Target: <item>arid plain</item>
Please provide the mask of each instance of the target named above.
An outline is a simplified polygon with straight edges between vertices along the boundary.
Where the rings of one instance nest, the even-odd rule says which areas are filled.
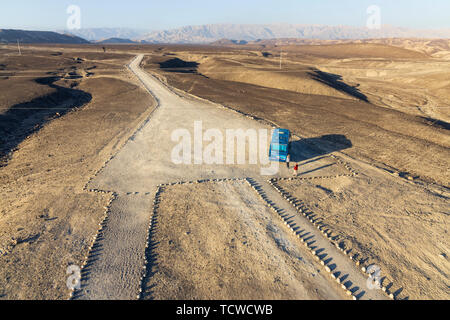
[[[19,57],[13,46],[0,47],[0,151],[3,155],[0,176],[0,299],[68,299],[71,293],[66,286],[66,267],[72,264],[93,266],[83,275],[86,288],[96,276],[96,260],[103,260],[98,240],[99,226],[114,229],[114,192],[126,198],[131,189],[91,192],[89,188],[104,191],[95,180],[97,175],[111,186],[124,178],[118,174],[128,153],[142,138],[133,135],[154,131],[152,117],[159,103],[147,91],[153,92],[126,67],[137,55],[144,55],[141,67],[186,101],[207,100],[205,110],[224,122],[242,117],[257,127],[276,126],[290,129],[297,137],[295,142],[299,150],[300,177],[289,180],[291,172],[283,171],[261,187],[276,205],[312,219],[291,232],[291,223],[280,223],[277,213],[269,210],[265,199],[254,193],[245,179],[254,177],[250,170],[230,169],[237,176],[198,176],[207,183],[166,186],[156,202],[143,202],[150,236],[132,240],[147,248],[141,298],[170,299],[246,299],[338,299],[348,297],[323,266],[329,262],[304,246],[300,231],[316,226],[332,249],[326,250],[338,266],[356,262],[359,274],[349,271],[350,278],[366,277],[365,270],[372,265],[380,266],[383,288],[397,299],[449,299],[450,271],[448,255],[450,156],[450,41],[435,41],[396,39],[361,41],[298,41],[283,39],[238,45],[224,41],[208,46],[166,45],[136,45],[108,46],[106,54],[100,46],[26,46]],[[196,111],[178,108],[174,116],[191,120]],[[226,107],[224,111],[216,111],[207,101]],[[134,193],[155,193],[137,185]],[[136,172],[145,161],[129,164]],[[361,285],[352,295],[363,298]],[[277,197],[280,187],[289,201]],[[185,179],[170,182],[193,180],[190,170]],[[238,178],[229,183],[216,178]],[[114,247],[114,243],[105,243],[104,248]]]

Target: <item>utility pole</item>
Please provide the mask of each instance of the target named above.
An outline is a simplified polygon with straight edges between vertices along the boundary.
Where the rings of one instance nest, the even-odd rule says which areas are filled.
[[[18,38],[17,41],[19,55],[21,55],[21,50],[19,40]]]
[[[280,66],[279,67],[281,71],[282,67],[282,62],[283,54],[286,54],[284,53],[283,52],[282,48],[280,48]]]
[[[282,58],[283,52],[281,47],[280,51],[281,49],[280,54],[280,71],[282,68]]]

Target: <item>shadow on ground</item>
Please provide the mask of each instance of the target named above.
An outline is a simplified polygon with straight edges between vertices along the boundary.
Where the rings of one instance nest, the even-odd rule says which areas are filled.
[[[48,86],[56,90],[53,94],[34,99],[28,102],[17,104],[9,108],[4,112],[0,111],[0,167],[6,164],[6,156],[16,149],[19,144],[28,136],[34,132],[39,130],[45,123],[51,120],[56,116],[62,116],[72,110],[82,106],[92,100],[92,96],[88,93],[77,89],[63,87],[53,84],[61,78],[59,77],[47,77],[34,80],[39,84]]]
[[[367,96],[360,92],[356,87],[346,84],[343,80],[342,76],[335,74],[324,72],[319,70],[315,70],[309,73],[314,79],[327,85],[332,87],[337,90],[347,94],[365,102],[369,102]]]
[[[161,69],[168,72],[185,73],[197,74],[198,72],[197,71],[199,64],[196,62],[185,61],[181,59],[177,58],[173,58],[159,63]]]
[[[450,130],[450,123],[449,123],[445,121],[436,119],[429,117],[421,117],[425,122],[427,124],[434,127],[446,130]]]
[[[140,300],[154,300],[154,289],[157,285],[155,283],[151,283],[153,277],[158,269],[158,254],[155,252],[159,244],[155,239],[155,234],[156,234],[159,222],[159,214],[156,212],[153,213],[151,225],[149,231],[149,235],[147,248],[145,253],[147,262],[145,268],[145,272],[143,280],[141,285],[142,285],[140,297]]]
[[[331,135],[326,135],[319,137],[311,138],[307,138],[296,141],[290,143],[290,152],[291,162],[299,162],[326,155],[334,152],[343,150],[348,149],[352,147],[352,142],[343,135],[338,135],[335,134]]]

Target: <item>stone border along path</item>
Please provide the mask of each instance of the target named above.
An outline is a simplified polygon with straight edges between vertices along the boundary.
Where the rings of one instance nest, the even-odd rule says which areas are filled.
[[[275,129],[281,126],[272,121],[262,118],[253,115],[234,108],[230,106],[219,104],[200,97],[198,97],[174,87],[169,86],[157,73],[149,72],[157,79],[168,89],[180,97],[186,97],[203,101],[214,104],[220,108],[222,108],[238,114],[252,120],[257,121],[270,126]],[[353,169],[349,163],[344,161],[339,157],[331,153],[329,157],[335,160],[338,164],[342,164],[352,174],[344,174],[333,176],[312,177],[304,178],[295,178],[295,180],[302,180],[325,179],[341,177],[354,177],[358,175],[357,171]],[[357,253],[350,255],[350,251],[341,249],[337,244],[336,247],[348,255],[351,260],[356,262],[357,267],[366,262],[367,266],[362,265],[361,270],[364,274],[368,274],[369,276],[371,275],[366,272],[370,265],[371,264],[367,264],[367,260],[356,258],[361,255]],[[381,289],[392,300],[398,299],[398,297],[391,289],[393,285],[393,282],[388,280],[386,277],[382,277]],[[401,177],[397,171],[393,171],[377,165],[373,165],[377,168],[393,176],[400,178],[416,185],[419,185],[410,178],[412,177]],[[294,180],[294,178],[280,178],[269,180],[270,185],[275,188],[274,182],[284,180]],[[286,193],[288,195],[284,199],[293,204],[294,200],[301,201]],[[296,134],[292,134],[292,136],[298,139],[306,138]],[[322,231],[323,227],[322,224],[318,229],[326,236],[328,234]],[[354,159],[346,154],[346,158]],[[384,281],[388,283],[387,285],[383,285]]]
[[[335,159],[338,163],[343,165],[352,174],[343,174],[332,176],[313,177],[301,178],[297,177],[293,178],[276,178],[268,180],[268,183],[278,192],[282,195],[285,200],[292,204],[292,205],[298,212],[304,216],[322,233],[324,237],[328,238],[335,246],[339,250],[348,257],[351,261],[355,263],[357,267],[360,267],[363,274],[371,275],[369,272],[371,266],[376,264],[369,263],[369,258],[362,258],[363,255],[352,248],[346,249],[345,242],[340,240],[340,238],[337,232],[333,236],[333,230],[325,223],[323,218],[317,217],[311,209],[309,209],[303,201],[294,197],[277,183],[279,181],[301,181],[319,179],[329,179],[343,177],[354,177],[358,175],[358,172],[352,168],[350,164],[342,160],[338,157],[334,155],[330,155],[331,158]],[[401,300],[398,295],[393,289],[394,283],[385,276],[380,279],[381,290],[392,300]],[[323,263],[328,273],[330,268],[326,267],[326,263]],[[401,291],[404,295],[404,290]]]
[[[112,192],[108,205],[104,207],[105,211],[102,221],[99,224],[99,228],[96,235],[92,238],[92,243],[89,247],[88,251],[88,255],[83,263],[80,267],[81,271],[81,283],[86,282],[90,272],[90,268],[95,260],[100,251],[102,245],[101,243],[104,238],[103,233],[107,225],[110,212],[111,205],[114,200],[116,200],[118,195]],[[77,289],[75,289],[70,292],[69,300],[78,299],[82,291]],[[105,191],[97,190],[89,190],[90,192],[103,193],[110,193]]]
[[[82,288],[71,293],[70,299],[142,299],[145,294],[143,289],[145,277],[151,276],[149,266],[152,262],[152,249],[151,242],[155,227],[161,194],[168,187],[179,184],[238,181],[246,181],[258,194],[286,223],[307,246],[320,262],[342,286],[353,299],[386,299],[380,290],[373,290],[365,291],[367,279],[348,259],[343,259],[338,249],[334,246],[316,229],[311,226],[304,217],[298,215],[292,206],[273,188],[271,184],[259,176],[255,179],[247,177],[243,178],[210,179],[185,182],[175,182],[158,185],[153,192],[128,192],[120,194],[112,190],[88,189],[88,186],[93,180],[115,157],[120,152],[120,148],[97,172],[88,182],[83,190],[111,195],[110,202],[105,208],[105,216],[94,239],[85,262],[82,267]],[[154,113],[160,107],[160,102],[141,77],[146,73],[140,69],[133,70],[131,66],[144,57],[140,54],[127,67],[142,83],[146,89],[154,98],[157,103],[155,108],[128,139],[125,144],[134,138],[149,121]],[[146,242],[132,248],[126,246],[127,241],[110,241],[118,238],[123,239],[131,239],[141,235],[132,228],[133,224],[140,227],[143,223],[148,226],[146,230]],[[274,123],[248,115],[228,107],[211,103],[224,109],[233,111],[244,117],[276,127]],[[124,261],[114,264],[115,256],[118,251],[127,253],[127,259],[123,267]],[[346,168],[351,174],[338,176],[354,176],[358,173],[345,163]],[[203,100],[185,93],[176,95],[186,98],[190,96],[199,100]],[[108,258],[99,259],[103,252],[107,251]],[[148,212],[152,207],[150,219],[142,212]],[[317,179],[330,177],[310,177],[300,179]],[[329,156],[344,165],[335,155]],[[163,83],[172,92],[177,91]],[[300,227],[303,224],[303,230],[299,231]],[[133,255],[127,252],[133,250]],[[93,290],[87,290],[87,286]]]
[[[381,300],[386,299],[381,290],[369,290],[367,287],[368,276],[360,273],[351,260],[346,258],[339,252],[340,248],[329,241],[330,237],[325,237],[323,233],[317,228],[312,227],[318,225],[312,217],[310,212],[303,206],[294,201],[294,197],[288,197],[286,193],[281,191],[282,189],[270,180],[264,181],[249,178],[246,180],[249,185],[267,205],[273,211],[274,211],[285,224],[300,240],[309,250],[330,275],[334,279],[338,282],[345,291],[350,296],[355,300],[361,300],[372,299]],[[295,205],[282,205],[286,201]],[[298,214],[297,210],[303,213],[304,216]],[[309,180],[309,178],[303,179],[301,180]]]
[[[334,244],[327,241],[320,235],[323,234],[331,241],[333,238],[329,230],[323,231],[319,228],[321,224],[311,216],[312,212],[308,211],[303,204],[294,201],[292,197],[287,196],[286,192],[273,181],[278,180],[310,180],[310,178],[288,178],[274,179],[266,181],[257,181],[252,178],[238,178],[234,179],[221,179],[201,180],[185,182],[177,182],[159,185],[153,201],[153,213],[148,230],[145,258],[144,271],[141,279],[141,283],[137,299],[142,299],[152,294],[146,291],[145,284],[145,280],[152,276],[151,264],[155,263],[153,252],[152,238],[156,230],[158,211],[162,193],[168,188],[175,185],[240,181],[245,181],[257,194],[266,204],[300,240],[309,250],[335,281],[339,284],[349,297],[351,296],[353,300],[382,299],[386,298],[380,290],[365,290],[367,282],[368,276],[359,273],[357,268],[353,267],[353,260],[347,260],[339,254],[338,250],[344,251],[337,242]],[[293,210],[288,206],[278,205],[284,201],[294,204],[294,208],[301,212],[314,226],[318,226],[316,231],[303,217],[297,214],[291,215]],[[329,179],[344,176],[354,176],[355,174],[350,175],[340,175],[329,177],[315,177],[312,179]],[[395,299],[392,293],[388,297]],[[386,288],[383,286],[383,291],[387,293]],[[276,194],[275,190],[283,196]],[[277,202],[271,201],[274,199],[279,201]],[[356,266],[360,266],[357,261]],[[367,270],[363,268],[363,273]]]
[[[109,190],[89,189],[88,186],[109,163],[114,159],[115,155],[114,153],[96,172],[87,182],[83,187],[83,191],[106,194],[110,194],[110,200],[105,208],[104,206],[105,211],[103,219],[99,224],[99,228],[96,234],[92,239],[92,243],[89,247],[88,253],[84,261],[80,267],[81,271],[81,284],[82,288],[79,290],[75,289],[70,292],[69,300],[77,299],[81,297],[83,287],[83,283],[85,284],[89,278],[90,268],[95,261],[101,250],[101,243],[104,238],[104,232],[107,226],[112,204],[119,196],[116,192]],[[133,132],[117,150],[116,154],[119,153],[122,147],[127,143],[134,138],[137,133],[148,123],[158,107],[160,106],[159,101],[146,86],[144,82],[132,71],[131,64],[139,58],[134,56],[126,66],[131,75],[135,77],[142,86],[152,97],[156,103],[153,110],[147,115],[145,117]],[[148,196],[150,193],[146,193]]]
[[[370,276],[368,271],[373,264],[369,263],[369,258],[363,258],[361,253],[356,252],[354,249],[346,249],[345,242],[340,240],[338,233],[333,231],[324,221],[325,220],[315,215],[313,211],[309,209],[303,201],[294,197],[280,186],[276,182],[287,179],[281,179],[272,179],[267,181],[277,192],[297,210],[299,214],[303,215],[309,222],[317,228],[320,233],[325,237],[339,250],[350,259],[351,262],[354,262],[357,267],[360,267],[362,272]],[[381,289],[390,299],[395,300],[400,298],[391,290],[394,284],[385,277],[381,277]],[[321,263],[329,273],[334,272],[330,275],[340,283],[333,268],[329,265],[329,261],[325,260],[321,260]],[[290,178],[287,180],[310,180],[310,178]],[[322,178],[335,178],[349,175],[338,175],[334,177],[319,177]],[[307,245],[303,236],[298,236],[304,244]],[[287,225],[289,225],[289,221],[282,216],[279,216],[284,220]],[[276,211],[276,208],[270,203],[268,203],[269,207]],[[388,285],[383,285],[383,283],[388,283]],[[295,232],[292,228],[290,229]]]
[[[233,178],[229,179],[226,178],[222,179],[200,180],[195,181],[183,182],[176,182],[165,184],[159,185],[153,201],[153,212],[148,229],[145,256],[145,263],[143,267],[143,274],[140,280],[139,294],[137,295],[137,299],[141,300],[147,297],[151,296],[151,292],[146,292],[145,284],[146,282],[145,280],[150,278],[152,276],[152,272],[151,268],[156,261],[153,252],[154,247],[152,244],[154,235],[156,231],[157,221],[159,215],[158,211],[162,193],[168,188],[175,185],[184,185],[206,183],[218,183],[223,182],[242,181],[242,182],[246,181],[246,178]]]

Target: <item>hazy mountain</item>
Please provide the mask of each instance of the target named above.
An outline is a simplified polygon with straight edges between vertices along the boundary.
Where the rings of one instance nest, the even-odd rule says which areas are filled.
[[[151,32],[140,38],[152,43],[208,43],[224,39],[235,39],[249,41],[261,39],[288,38],[311,39],[331,40],[346,39],[388,38],[450,38],[450,29],[444,30],[416,30],[387,26],[382,27],[380,30],[371,30],[365,27],[333,26],[309,25],[276,24],[268,25],[251,25],[229,24],[216,24],[214,25],[190,26],[169,30]]]
[[[57,32],[64,33],[69,33],[83,38],[90,41],[97,41],[101,40],[114,38],[125,39],[133,39],[131,40],[142,38],[149,31],[145,30],[139,30],[127,28],[88,28],[84,29],[59,31]]]
[[[98,41],[112,39],[129,39],[135,41],[144,41],[150,43],[209,43],[217,41],[225,41],[222,39],[235,39],[239,41],[254,41],[259,40],[288,38],[295,39],[308,39],[331,40],[382,38],[450,38],[450,29],[432,30],[418,30],[398,27],[384,26],[378,30],[371,30],[365,27],[335,26],[313,25],[278,24],[253,25],[235,24],[213,24],[211,25],[187,26],[175,29],[148,32],[144,30],[139,30],[127,28],[97,28],[74,30],[67,31],[65,32],[92,41]]]
[[[54,32],[44,31],[30,31],[22,30],[4,29],[0,29],[0,42],[4,42],[9,43],[14,42],[14,44],[18,40],[22,43],[48,43],[71,44],[79,44],[90,43],[82,38],[71,35],[63,34]]]
[[[244,45],[249,43],[248,41],[242,40],[223,39],[222,39],[219,40],[211,43],[211,44],[216,45],[222,46],[231,45]]]
[[[134,41],[129,39],[117,38],[110,38],[108,39],[97,41],[94,43],[103,44],[137,44],[141,42],[137,41]]]

